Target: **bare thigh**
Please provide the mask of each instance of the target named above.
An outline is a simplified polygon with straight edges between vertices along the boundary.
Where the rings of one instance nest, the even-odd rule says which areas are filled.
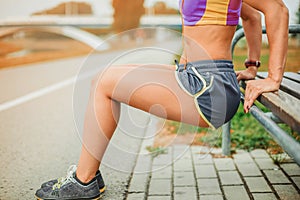
[[[183,91],[179,86],[176,80],[174,66],[168,65],[121,65],[110,67],[97,77],[97,85],[96,94],[106,95],[109,98],[115,101],[127,104],[136,108],[150,113],[160,117],[172,120],[179,121],[199,126],[205,127],[209,126],[201,117],[198,112],[194,102],[194,98]],[[96,104],[100,103],[102,102],[96,102]]]

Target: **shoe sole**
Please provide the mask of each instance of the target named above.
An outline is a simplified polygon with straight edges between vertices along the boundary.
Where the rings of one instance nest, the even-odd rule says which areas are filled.
[[[101,199],[103,195],[102,194],[98,197],[89,199],[88,198],[78,199],[79,200],[97,200]],[[41,198],[40,198],[36,196],[35,196],[37,200],[46,200]],[[71,200],[71,199],[70,198],[70,200]]]
[[[105,193],[106,187],[105,185],[104,187],[99,190],[100,194],[100,196],[95,198],[89,199],[81,199],[84,200],[98,200],[102,198],[103,196],[104,191]],[[37,200],[45,200],[41,198],[40,198],[36,196],[35,196]]]

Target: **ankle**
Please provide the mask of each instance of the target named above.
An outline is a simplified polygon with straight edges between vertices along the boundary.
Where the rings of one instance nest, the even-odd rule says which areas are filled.
[[[83,174],[77,172],[79,171],[76,171],[75,176],[76,174],[76,178],[79,182],[80,183],[86,184],[92,181],[95,176],[93,173],[93,175],[87,174],[89,173]]]

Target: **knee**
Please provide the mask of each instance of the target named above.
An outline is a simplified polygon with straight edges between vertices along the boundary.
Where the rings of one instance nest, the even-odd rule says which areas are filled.
[[[106,70],[99,73],[94,77],[93,78],[91,82],[91,95],[94,95],[94,97],[101,95],[109,95],[109,91],[111,90],[113,83],[112,77],[108,71],[109,70]]]

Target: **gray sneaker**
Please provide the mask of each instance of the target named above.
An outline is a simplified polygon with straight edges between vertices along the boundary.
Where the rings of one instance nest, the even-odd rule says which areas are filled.
[[[98,170],[96,173],[95,178],[96,176],[97,183],[98,181],[99,190],[101,194],[105,192],[106,186],[105,188],[105,184],[100,171]],[[51,187],[57,183],[58,182],[62,182],[64,178],[65,177],[61,177],[61,178],[51,180],[42,184],[41,187],[42,188]],[[71,165],[68,171],[72,170],[76,170],[76,166],[72,165],[72,167]],[[75,169],[72,169],[73,168]]]
[[[81,183],[79,179],[77,179],[76,174],[76,167],[70,167],[67,175],[65,178],[59,179],[58,180],[51,188],[51,186],[47,186],[38,190],[37,190],[35,195],[38,200],[84,200],[99,199],[100,197],[100,193],[98,183],[95,176],[89,183]]]

